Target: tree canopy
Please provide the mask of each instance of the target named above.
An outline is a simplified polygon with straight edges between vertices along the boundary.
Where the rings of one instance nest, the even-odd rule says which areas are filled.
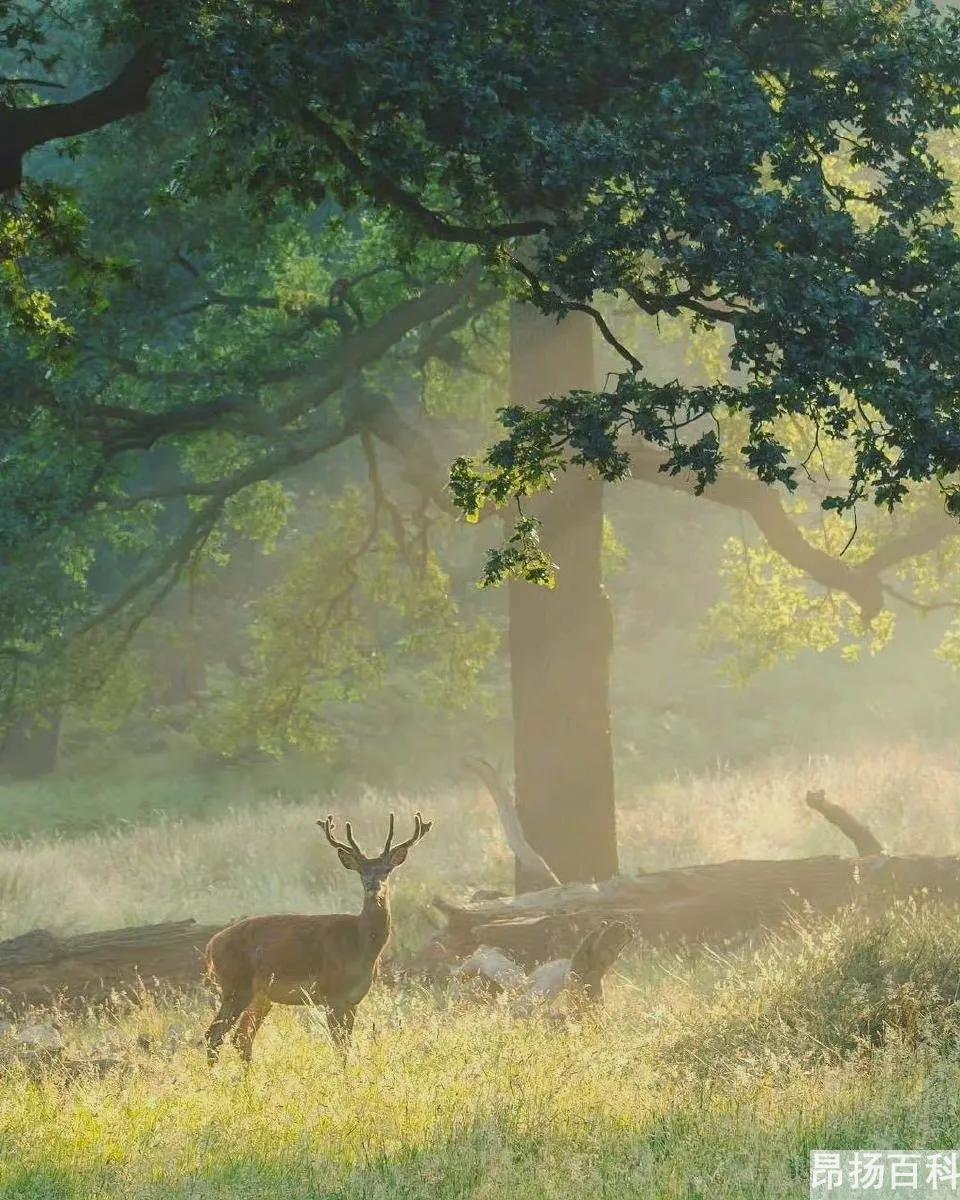
[[[347,4],[220,0],[52,6],[24,1],[0,6],[9,63],[0,109],[4,276],[4,502],[0,520],[5,650],[14,677],[66,634],[94,630],[118,615],[136,623],[232,526],[267,534],[286,518],[282,474],[350,439],[374,439],[398,452],[425,512],[459,507],[468,517],[549,486],[571,463],[617,481],[631,472],[684,485],[762,516],[784,553],[854,594],[869,616],[879,607],[862,572],[796,532],[770,483],[794,490],[809,461],[832,443],[845,448],[844,471],[818,500],[827,511],[902,504],[912,487],[929,480],[959,510],[960,251],[943,142],[960,121],[958,19],[927,2],[646,0],[569,5],[388,2]],[[588,313],[617,361],[606,385],[503,410],[504,435],[485,455],[457,457],[446,490],[443,461],[419,424],[408,384],[437,361],[469,368],[469,347],[504,296],[530,302],[549,314]],[[624,312],[727,330],[725,377],[693,385],[650,378]],[[526,519],[488,563],[487,578],[549,576],[534,524]],[[55,147],[88,160],[82,180]],[[784,419],[799,421],[808,444],[786,437]]]
[[[567,448],[610,478],[623,474],[627,460],[616,439],[623,429],[669,448],[668,469],[693,468],[704,483],[714,479],[721,452],[708,418],[722,407],[748,414],[744,459],[762,480],[794,484],[797,468],[770,426],[781,413],[811,416],[823,437],[850,440],[856,447],[850,486],[827,503],[849,507],[868,493],[885,505],[899,502],[912,482],[956,471],[957,236],[947,217],[950,188],[929,138],[957,123],[956,18],[900,3],[726,4],[656,1],[573,6],[432,4],[322,5],[177,5],[158,32],[220,96],[227,129],[264,147],[263,169],[272,186],[303,186],[315,154],[317,193],[353,197],[358,189],[391,208],[421,236],[475,245],[526,283],[520,292],[551,312],[592,305],[600,294],[624,295],[647,313],[685,311],[732,328],[731,362],[744,376],[735,386],[694,389],[652,386],[625,345],[623,373],[615,390],[545,405],[533,414],[505,413],[511,436],[494,457],[493,498],[537,485]],[[832,178],[827,159],[839,155],[857,171],[853,184]],[[535,251],[525,254],[516,244],[522,234],[536,235]]]

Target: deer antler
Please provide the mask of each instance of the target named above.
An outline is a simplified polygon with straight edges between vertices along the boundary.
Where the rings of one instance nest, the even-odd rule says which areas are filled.
[[[405,841],[392,848],[394,852],[399,850],[408,848],[425,836],[432,826],[432,822],[423,822],[420,812],[416,812],[414,820],[415,827],[413,835]],[[390,837],[392,838],[393,815],[391,813],[391,832]]]
[[[353,837],[351,823],[347,822],[345,826],[348,844],[337,841],[334,837],[332,831],[334,819],[332,815],[325,820],[316,822],[324,831],[328,841],[335,849],[349,852],[353,852],[362,856],[362,852]]]
[[[390,852],[393,835],[394,833],[395,817],[393,811],[389,815],[389,824],[388,833],[381,857],[385,857]]]

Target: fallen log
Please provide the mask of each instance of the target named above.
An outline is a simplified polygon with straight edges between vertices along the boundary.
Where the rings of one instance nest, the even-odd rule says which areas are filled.
[[[0,1006],[11,1010],[57,1002],[71,1005],[101,1002],[156,986],[186,988],[199,986],[203,977],[202,953],[207,941],[221,925],[198,925],[193,919],[60,938],[45,930],[37,930],[0,943]]]
[[[459,906],[437,899],[433,903],[447,918],[447,928],[436,935],[438,946],[424,955],[424,962],[464,958],[482,944],[501,951],[527,970],[544,961],[571,956],[586,936],[606,922],[621,921],[645,942],[671,945],[721,943],[781,924],[800,913],[828,914],[853,903],[881,912],[898,900],[920,895],[960,904],[960,858],[913,855],[888,855],[876,850],[881,844],[862,823],[818,792],[811,792],[806,802],[864,850],[855,857],[828,856],[780,860],[735,860],[614,878],[599,884],[574,884]]]

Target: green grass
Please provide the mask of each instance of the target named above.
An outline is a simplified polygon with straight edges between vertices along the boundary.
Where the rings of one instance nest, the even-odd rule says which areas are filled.
[[[318,775],[279,764],[258,764],[241,768],[224,766],[203,770],[165,754],[128,757],[120,762],[97,769],[71,770],[32,781],[0,781],[0,837],[12,840],[52,836],[65,837],[137,827],[177,818],[207,820],[230,811],[250,809],[279,796],[293,802],[318,793]]]
[[[851,916],[769,938],[759,948],[685,958],[640,947],[612,981],[607,1009],[598,1018],[551,1012],[525,1017],[456,990],[378,986],[361,1008],[355,1047],[343,1067],[315,1015],[277,1008],[258,1037],[253,1068],[246,1073],[231,1051],[211,1073],[197,1044],[212,1012],[213,997],[151,999],[120,1014],[54,1015],[66,1042],[59,1059],[22,1061],[11,1038],[0,1035],[0,1196],[28,1200],[380,1197],[514,1199],[807,1196],[806,1157],[813,1148],[953,1149],[960,1143],[960,924],[955,914],[908,905],[872,927]],[[191,915],[208,922],[253,912],[357,909],[360,892],[313,827],[331,801],[251,775],[237,793],[238,803],[201,818],[155,814],[145,823],[68,837],[46,835],[0,847],[0,937],[44,925],[61,933]],[[950,759],[912,745],[890,746],[837,760],[780,759],[748,770],[666,780],[622,803],[620,829],[624,865],[651,867],[714,859],[849,851],[842,838],[802,806],[807,787],[823,786],[899,851],[951,852],[960,781]],[[431,894],[455,898],[509,879],[510,858],[486,796],[465,792],[422,797],[346,796],[335,811],[354,818],[361,842],[381,836],[387,806],[407,822],[416,806],[436,819],[435,829],[399,874],[394,891],[398,946],[411,947],[429,933]],[[102,1075],[91,1069],[106,1038],[115,1061]],[[49,793],[57,805],[77,798],[62,781]],[[175,793],[180,776],[154,783]],[[187,792],[207,785],[184,775]]]
[[[106,1025],[90,1016],[65,1024],[64,1061],[40,1068],[9,1062],[0,1089],[0,1196],[49,1200],[213,1198],[530,1197],[766,1197],[806,1195],[807,1152],[814,1148],[950,1148],[960,1140],[960,1060],[949,991],[957,985],[958,937],[953,917],[904,910],[878,931],[849,918],[749,956],[688,961],[647,953],[614,982],[606,1012],[595,1018],[562,1012],[519,1018],[507,1006],[444,990],[378,988],[363,1006],[351,1058],[343,1067],[314,1013],[275,1009],[259,1037],[249,1073],[230,1051],[212,1072],[195,1046],[210,1008],[197,1001],[149,1002]],[[923,962],[924,1019],[905,1025],[894,1006],[863,1036],[863,1007],[885,1002],[919,960]],[[118,1064],[101,1078],[76,1067],[107,1032],[118,1054]],[[170,1051],[166,1033],[173,1024],[181,1041]]]

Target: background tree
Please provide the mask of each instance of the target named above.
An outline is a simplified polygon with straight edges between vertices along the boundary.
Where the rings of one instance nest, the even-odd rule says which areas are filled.
[[[167,88],[137,129],[119,125],[103,133],[76,170],[55,158],[33,159],[49,188],[93,214],[81,251],[95,265],[109,249],[119,270],[96,277],[102,304],[48,263],[22,260],[23,273],[55,299],[60,334],[25,329],[14,312],[5,332],[3,370],[10,401],[2,417],[10,488],[2,518],[6,767],[28,775],[53,765],[55,720],[42,715],[66,704],[89,704],[108,678],[122,705],[130,693],[117,685],[122,658],[148,616],[159,616],[167,643],[163,667],[175,677],[170,650],[179,645],[180,663],[206,653],[214,666],[230,638],[212,636],[208,614],[206,645],[185,626],[202,620],[212,571],[238,558],[267,592],[272,580],[254,569],[244,542],[270,547],[292,523],[308,522],[298,551],[313,553],[314,589],[305,571],[268,595],[266,607],[284,605],[282,624],[231,601],[231,626],[251,629],[258,651],[231,646],[232,661],[246,683],[210,685],[232,720],[230,748],[323,743],[329,706],[369,690],[391,660],[415,664],[436,704],[466,703],[471,682],[493,651],[491,632],[474,618],[463,619],[426,532],[448,511],[443,466],[427,439],[421,389],[447,392],[432,421],[440,446],[457,431],[459,379],[469,380],[474,415],[490,411],[496,377],[469,369],[469,348],[503,323],[490,309],[497,296],[461,256],[419,254],[415,269],[398,261],[384,225],[368,212],[299,205],[290,195],[264,198],[253,189],[188,187],[175,170],[191,139],[181,128],[201,118],[206,101],[174,86]],[[419,625],[419,631],[377,629],[374,614],[391,607]],[[56,59],[68,75],[86,50],[81,40]],[[312,678],[302,637],[309,620],[318,640]],[[336,494],[359,476],[368,483],[367,497]],[[299,712],[291,702],[294,680],[283,673],[282,662],[297,664]],[[305,717],[322,672],[327,702]],[[209,719],[225,749],[226,711]],[[330,454],[335,458],[319,481],[311,463]],[[252,598],[240,572],[233,571],[234,594]],[[151,151],[136,150],[146,131]],[[319,640],[337,653],[324,659]],[[268,645],[276,659],[263,666]]]

